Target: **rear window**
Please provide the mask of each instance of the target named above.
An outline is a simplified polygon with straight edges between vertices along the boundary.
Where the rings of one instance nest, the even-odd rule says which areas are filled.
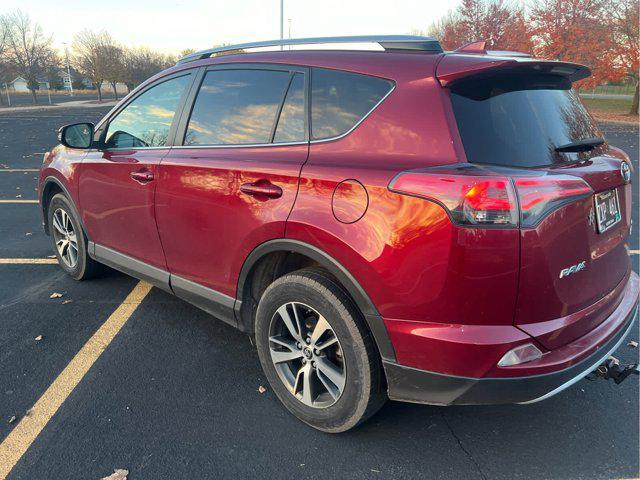
[[[468,161],[472,163],[482,163],[521,167],[536,167],[580,160],[601,152],[603,147],[598,147],[589,152],[555,152],[556,148],[574,142],[601,135],[569,82],[561,78],[541,76],[537,78],[496,78],[466,81],[452,87],[451,98],[456,120]]]
[[[314,68],[312,71],[311,112],[312,139],[323,139],[340,136],[354,127],[374,108],[393,87],[393,83],[387,80],[365,75],[331,70]]]

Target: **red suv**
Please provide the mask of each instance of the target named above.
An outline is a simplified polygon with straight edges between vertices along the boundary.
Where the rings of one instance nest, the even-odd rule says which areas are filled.
[[[486,51],[481,43],[444,53],[436,40],[423,37],[388,36],[308,39],[237,45],[195,53],[140,85],[97,124],[68,125],[59,131],[60,145],[46,154],[38,183],[42,210],[61,267],[78,281],[95,275],[102,263],[132,275],[188,301],[255,337],[260,362],[275,394],[296,417],[319,430],[337,433],[353,427],[374,413],[386,399],[431,404],[531,403],[550,397],[592,372],[625,339],[637,315],[639,281],[631,267],[626,245],[631,229],[631,167],[627,154],[607,144],[571,86],[591,74],[588,68],[575,64],[534,59],[518,53]],[[255,47],[332,42],[370,43],[381,50],[284,50],[248,52]]]

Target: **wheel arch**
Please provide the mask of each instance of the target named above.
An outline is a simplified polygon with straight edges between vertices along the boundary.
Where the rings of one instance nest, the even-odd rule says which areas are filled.
[[[255,309],[252,303],[251,290],[251,280],[255,274],[260,274],[259,269],[266,269],[268,274],[270,268],[275,267],[282,258],[290,254],[296,254],[325,269],[339,282],[360,310],[373,337],[383,360],[395,361],[395,353],[383,320],[373,302],[359,283],[343,265],[329,254],[314,246],[298,240],[288,239],[276,239],[264,243],[255,248],[247,257],[240,271],[237,288],[237,297],[242,302],[236,302],[236,317],[241,331],[253,332],[253,325]]]
[[[90,240],[87,230],[80,215],[74,199],[69,190],[60,179],[50,175],[45,178],[42,182],[39,201],[43,218],[44,230],[47,235],[50,235],[47,217],[49,204],[54,195],[58,193],[63,193],[69,200],[80,223],[86,237]]]

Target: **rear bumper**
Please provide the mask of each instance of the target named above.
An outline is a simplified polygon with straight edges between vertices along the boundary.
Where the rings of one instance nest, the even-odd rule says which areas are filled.
[[[389,398],[395,400],[418,403],[447,405],[521,403],[531,403],[543,400],[560,392],[585,377],[617,349],[634,326],[638,315],[638,276],[632,273],[628,293],[616,310],[605,322],[589,334],[559,349],[549,352],[549,357],[562,357],[569,353],[574,359],[551,372],[546,367],[543,373],[536,373],[536,367],[531,369],[532,374],[506,377],[488,377],[478,378],[446,374],[418,369],[389,362],[383,362],[387,378]]]

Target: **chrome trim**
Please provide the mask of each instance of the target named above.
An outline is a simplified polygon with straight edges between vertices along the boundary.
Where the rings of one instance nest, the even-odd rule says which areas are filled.
[[[306,141],[292,142],[273,143],[251,144],[229,144],[207,145],[176,145],[170,148],[175,149],[200,149],[204,148],[208,149],[213,148],[240,148],[263,147],[286,146],[305,145],[310,142]]]
[[[435,38],[430,37],[407,35],[380,35],[378,36],[347,36],[325,37],[314,37],[291,39],[283,39],[253,42],[225,46],[204,50],[190,54],[178,60],[177,65],[210,57],[215,54],[230,52],[246,49],[282,46],[299,45],[307,45],[353,43],[377,43],[386,50],[404,50],[423,51],[442,52],[439,42]]]
[[[532,404],[549,398],[559,393],[573,385],[585,377],[592,372],[607,358],[620,346],[635,324],[638,314],[638,305],[636,305],[633,317],[629,325],[624,333],[613,347],[609,351],[590,367],[578,375],[542,396],[525,402],[519,402],[519,404]]]
[[[333,137],[326,138],[322,139],[310,140],[310,143],[319,143],[333,141],[340,139],[348,135],[352,132],[371,114],[396,88],[396,85],[394,81],[391,89],[360,119],[353,127],[346,132],[340,135]],[[312,130],[313,126],[313,122],[311,125],[311,129]],[[312,131],[309,133],[311,138]]]
[[[173,147],[168,145],[167,146],[157,147],[122,147],[114,148],[96,149],[92,149],[92,150],[104,152],[123,151],[132,150],[130,151],[145,150],[160,150],[164,149],[168,150]]]

